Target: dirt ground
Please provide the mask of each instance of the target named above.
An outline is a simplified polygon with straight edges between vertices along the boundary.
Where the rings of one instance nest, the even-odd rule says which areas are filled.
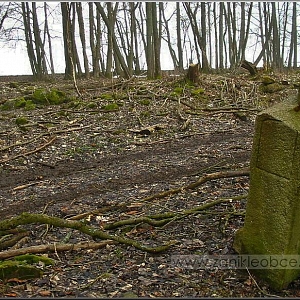
[[[200,82],[196,87],[183,85],[180,77],[169,77],[153,81],[137,78],[126,81],[117,79],[112,81],[101,79],[77,80],[79,96],[72,82],[59,78],[38,82],[32,81],[30,77],[12,77],[0,78],[0,104],[33,95],[37,88],[63,90],[70,99],[66,102],[56,105],[45,104],[32,107],[11,105],[0,110],[1,125],[0,134],[0,220],[5,220],[25,212],[44,214],[69,220],[80,219],[87,225],[115,236],[120,236],[137,241],[148,247],[156,247],[174,241],[168,250],[158,253],[149,253],[121,243],[106,243],[103,248],[66,251],[47,251],[43,253],[54,260],[55,264],[44,268],[43,276],[37,279],[0,281],[0,297],[264,297],[273,296],[300,297],[300,280],[293,282],[288,289],[280,292],[272,291],[267,285],[244,270],[224,269],[194,269],[172,264],[171,260],[173,255],[227,255],[235,253],[232,245],[235,233],[243,224],[247,197],[235,198],[248,193],[250,176],[245,175],[205,180],[193,188],[186,188],[208,174],[224,174],[249,168],[255,117],[259,111],[295,93],[292,84],[295,74],[269,75],[278,82],[287,82],[279,92],[264,94],[260,90],[261,81],[250,78],[247,73],[219,75],[201,75]],[[62,228],[41,224],[24,225],[28,234],[18,244],[18,248],[42,245],[93,243],[102,242],[71,228]],[[162,226],[156,226],[141,221],[111,229],[104,227],[118,221],[156,215],[170,213],[176,216]],[[184,215],[186,211],[222,199],[226,200],[209,208]]]

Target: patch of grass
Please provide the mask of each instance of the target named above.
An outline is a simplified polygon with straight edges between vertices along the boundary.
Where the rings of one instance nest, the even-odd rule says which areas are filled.
[[[99,149],[98,145],[94,144],[93,146],[91,145],[84,145],[79,147],[75,147],[66,151],[66,155],[71,156],[71,157],[75,155],[76,154],[83,154],[89,152],[94,152],[94,151]]]
[[[27,280],[33,278],[39,278],[42,276],[43,272],[39,269],[27,264],[22,261],[7,260],[7,261],[0,262],[0,279],[3,280],[7,280],[12,278],[25,279]]]
[[[115,130],[111,133],[114,135],[118,135],[126,132],[126,130],[124,129],[119,129]]]
[[[167,111],[159,111],[155,114],[158,116],[166,116],[170,113]]]
[[[107,279],[113,276],[113,274],[108,272],[104,272],[106,273],[102,273],[100,277],[103,279]]]

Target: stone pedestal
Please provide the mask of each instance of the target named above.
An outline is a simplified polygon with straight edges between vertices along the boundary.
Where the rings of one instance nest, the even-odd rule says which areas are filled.
[[[296,99],[291,99],[274,106],[260,113],[256,119],[255,130],[250,167],[250,187],[244,227],[237,232],[234,243],[235,250],[240,254],[257,255],[282,255],[283,258],[292,255],[298,256],[300,252],[300,134],[300,113],[293,110],[297,105]],[[291,268],[281,268],[277,269],[271,268],[253,270],[254,274],[263,279],[274,289],[279,290],[287,287],[289,283],[300,275],[300,259],[298,259],[298,266]]]

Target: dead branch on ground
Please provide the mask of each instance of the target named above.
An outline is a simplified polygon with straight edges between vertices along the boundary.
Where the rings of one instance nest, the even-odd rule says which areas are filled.
[[[182,187],[177,188],[158,193],[150,196],[143,199],[139,200],[139,202],[144,201],[148,201],[160,198],[162,198],[175,194],[179,193],[183,191],[193,189],[206,182],[210,180],[222,178],[236,177],[243,176],[249,176],[250,172],[249,168],[245,168],[245,169],[233,171],[227,171],[225,172],[223,171],[210,174],[207,174],[201,177],[195,182]]]
[[[0,260],[2,260],[13,257],[30,253],[33,254],[42,253],[53,252],[74,251],[86,249],[94,249],[94,250],[106,247],[108,245],[112,244],[116,244],[116,242],[115,241],[107,240],[109,241],[105,241],[97,243],[93,242],[89,242],[74,244],[56,244],[42,245],[27,247],[20,249],[9,250],[1,252],[0,253]]]
[[[110,230],[111,229],[115,229],[122,226],[129,225],[135,225],[143,223],[146,223],[152,226],[156,227],[160,227],[172,221],[184,218],[192,214],[196,214],[202,211],[212,207],[221,203],[236,201],[246,198],[249,195],[245,194],[246,195],[240,195],[235,197],[225,198],[221,198],[217,200],[203,204],[203,205],[191,208],[177,213],[169,212],[156,215],[152,215],[136,218],[118,221],[114,223],[104,226],[104,229]]]
[[[100,230],[98,230],[79,221],[66,220],[56,217],[43,214],[33,214],[25,212],[18,216],[10,219],[6,220],[0,222],[0,230],[4,231],[9,229],[16,228],[17,226],[29,224],[46,224],[51,225],[55,227],[67,228],[71,228],[79,231],[90,236],[95,239],[110,240],[123,244],[135,247],[135,248],[146,252],[153,253],[157,253],[165,251],[171,247],[176,241],[171,241],[166,244],[160,246],[154,247],[150,247],[143,245],[137,241],[130,239],[114,235],[112,235]]]
[[[1,163],[5,163],[12,160],[16,159],[20,157],[24,157],[34,153],[38,152],[42,150],[51,144],[56,138],[57,137],[53,137],[52,139],[47,142],[43,145],[35,149],[34,150],[19,154],[9,158],[5,159],[1,161],[0,162]]]

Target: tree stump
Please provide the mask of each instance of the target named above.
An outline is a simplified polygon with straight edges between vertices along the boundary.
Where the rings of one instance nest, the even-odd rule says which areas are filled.
[[[187,74],[187,76],[186,76],[191,82],[195,83],[199,82],[199,78],[200,72],[199,63],[195,64],[190,64],[189,67]]]
[[[252,63],[245,60],[244,59],[241,63],[241,67],[247,69],[253,77],[254,76],[258,74],[258,71],[255,65]]]

